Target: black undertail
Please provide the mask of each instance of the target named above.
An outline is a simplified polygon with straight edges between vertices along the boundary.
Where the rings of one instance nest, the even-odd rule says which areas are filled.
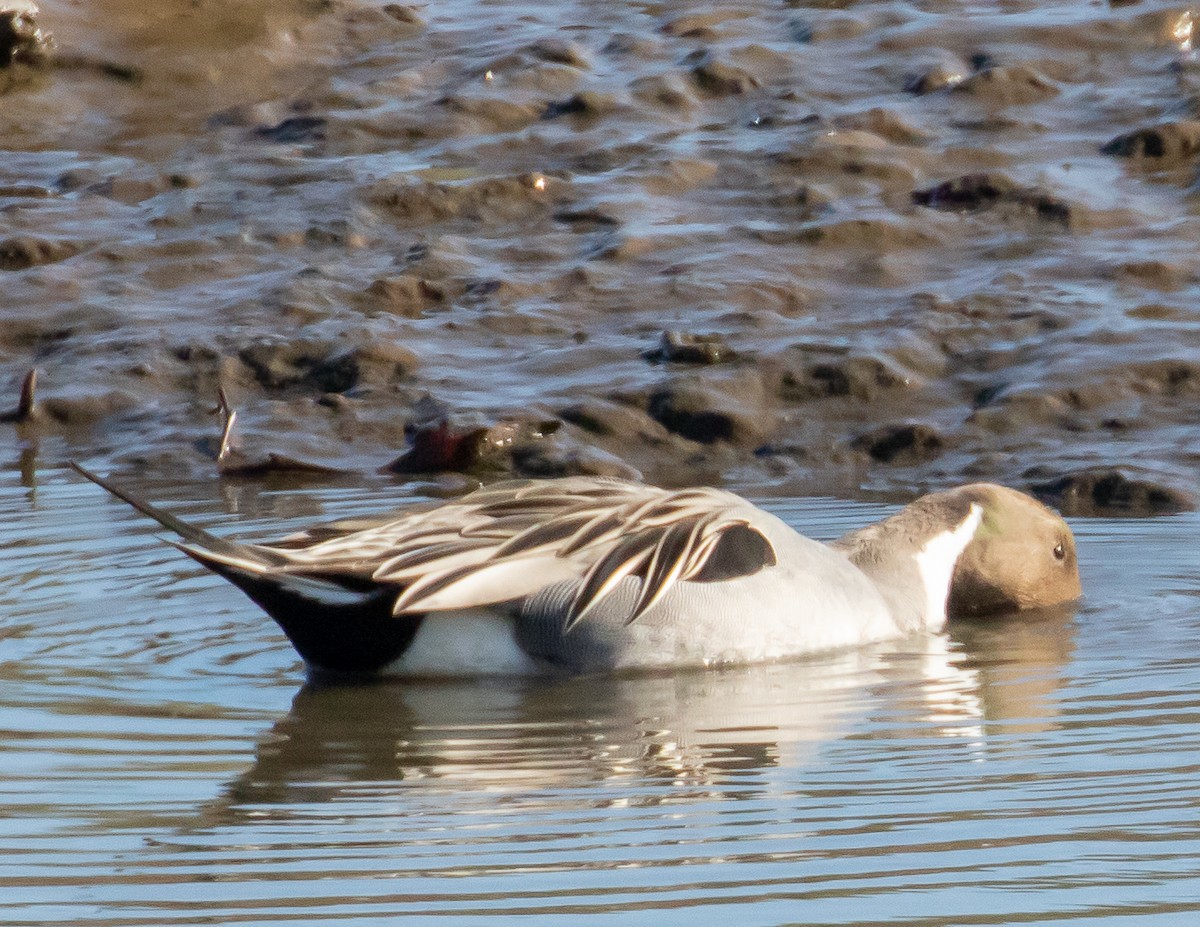
[[[202,553],[187,551],[206,566],[235,585],[273,618],[311,669],[334,674],[364,674],[376,672],[403,655],[414,639],[423,621],[423,615],[395,616],[392,611],[397,595],[397,589],[385,587],[366,591],[349,590],[323,580],[291,577],[283,581],[204,559]]]
[[[418,632],[424,616],[411,614],[395,616],[393,610],[400,588],[341,580],[280,574],[271,570],[286,561],[267,549],[243,545],[217,537],[178,518],[73,462],[73,469],[184,539],[188,544],[175,546],[209,569],[237,586],[274,619],[311,669],[336,674],[368,674],[379,670],[405,653]],[[227,564],[222,558],[234,558],[260,566],[261,571]]]

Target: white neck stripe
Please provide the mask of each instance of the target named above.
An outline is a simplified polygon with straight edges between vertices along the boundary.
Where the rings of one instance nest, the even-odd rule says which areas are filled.
[[[915,555],[919,575],[924,591],[923,626],[929,630],[940,630],[946,622],[946,605],[955,567],[960,556],[974,536],[982,520],[983,510],[979,504],[972,503],[967,517],[955,528],[936,535]]]

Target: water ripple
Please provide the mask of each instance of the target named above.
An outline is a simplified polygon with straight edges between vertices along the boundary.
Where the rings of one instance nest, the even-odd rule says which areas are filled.
[[[941,924],[1182,922],[1199,908],[1200,666],[1189,648],[1198,622],[1188,561],[1195,519],[1079,525],[1090,600],[1076,616],[960,627],[950,635],[782,666],[630,678],[352,686],[304,686],[298,662],[276,630],[237,594],[164,547],[144,521],[63,477],[40,485],[35,505],[18,486],[0,486],[6,536],[0,669],[0,887],[6,925],[125,925],[445,922],[491,924],[497,917],[641,925],[682,918],[695,923]],[[371,493],[297,491],[238,498],[237,533],[264,536],[311,519],[368,510]],[[816,501],[776,506],[788,520],[825,537],[877,516],[880,507]],[[229,503],[204,487],[150,486],[145,491],[218,531]]]

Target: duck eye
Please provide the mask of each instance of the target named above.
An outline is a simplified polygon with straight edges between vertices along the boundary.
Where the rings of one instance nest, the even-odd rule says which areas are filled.
[[[1062,561],[1065,557],[1066,553],[1064,545],[1060,543],[1053,548],[1053,554],[1056,560]]]

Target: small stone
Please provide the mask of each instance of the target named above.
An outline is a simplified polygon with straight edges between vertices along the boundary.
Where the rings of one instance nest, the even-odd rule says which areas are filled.
[[[533,57],[546,62],[562,64],[581,69],[588,69],[590,65],[586,51],[577,43],[555,38],[540,39],[529,46],[527,50]]]
[[[753,447],[762,443],[773,424],[773,415],[765,407],[761,381],[747,377],[712,380],[683,376],[653,391],[648,398],[647,412],[669,430],[692,441],[704,444],[720,442]]]
[[[1195,510],[1195,500],[1188,492],[1147,479],[1130,477],[1115,469],[1090,469],[1065,475],[1057,479],[1031,485],[1030,490],[1034,495],[1057,508],[1064,516],[1101,517],[1144,517],[1173,514]]]
[[[272,126],[261,126],[255,129],[255,135],[259,138],[280,144],[297,144],[314,142],[324,140],[327,120],[321,117],[309,116],[292,116]]]
[[[362,308],[412,318],[419,318],[431,308],[445,302],[446,294],[442,288],[424,279],[410,275],[397,276],[377,279],[360,294],[359,302]]]
[[[840,356],[830,351],[795,348],[780,357],[781,367],[776,374],[775,389],[779,398],[787,402],[800,403],[819,399],[843,397],[865,401],[871,401],[886,393],[911,388],[913,378],[883,359],[870,355]]]
[[[30,236],[14,236],[0,241],[0,271],[20,271],[36,266],[59,262],[72,256],[77,252],[74,247],[60,242],[56,242]]]
[[[26,0],[5,0],[0,13],[0,70],[17,65],[32,67],[41,67],[48,64],[55,45],[52,35],[39,28],[37,20],[39,10],[35,4]]]
[[[1039,219],[1069,226],[1071,217],[1071,205],[1034,187],[1022,187],[1000,174],[980,173],[965,175],[924,190],[917,190],[912,193],[913,202],[919,205],[941,210],[970,212],[987,210],[1004,204],[1013,205],[1031,212]]]
[[[922,424],[903,424],[883,427],[855,439],[851,444],[855,449],[863,451],[876,461],[889,464],[908,465],[924,462],[938,457],[946,445],[939,433],[930,426]]]
[[[645,357],[651,361],[709,365],[728,362],[736,356],[735,352],[729,347],[723,336],[716,334],[694,334],[675,331],[663,331],[658,347],[645,353]]]
[[[961,84],[967,75],[967,67],[957,67],[939,64],[920,74],[909,78],[904,87],[905,91],[917,95],[924,95],[951,88]]]
[[[708,94],[716,96],[739,95],[745,94],[761,86],[760,81],[750,73],[741,68],[716,59],[710,59],[699,63],[691,72],[698,86]]]
[[[954,92],[967,94],[992,105],[1016,105],[1040,102],[1058,95],[1059,89],[1054,83],[1030,67],[1022,65],[988,67],[966,79],[953,88]]]
[[[1200,121],[1182,120],[1143,128],[1115,137],[1100,148],[1102,153],[1120,157],[1149,160],[1165,166],[1185,163],[1193,159],[1200,151]]]
[[[567,99],[548,103],[542,115],[543,119],[550,120],[569,115],[587,119],[595,119],[615,111],[618,105],[616,97],[610,94],[596,91],[582,91]]]

